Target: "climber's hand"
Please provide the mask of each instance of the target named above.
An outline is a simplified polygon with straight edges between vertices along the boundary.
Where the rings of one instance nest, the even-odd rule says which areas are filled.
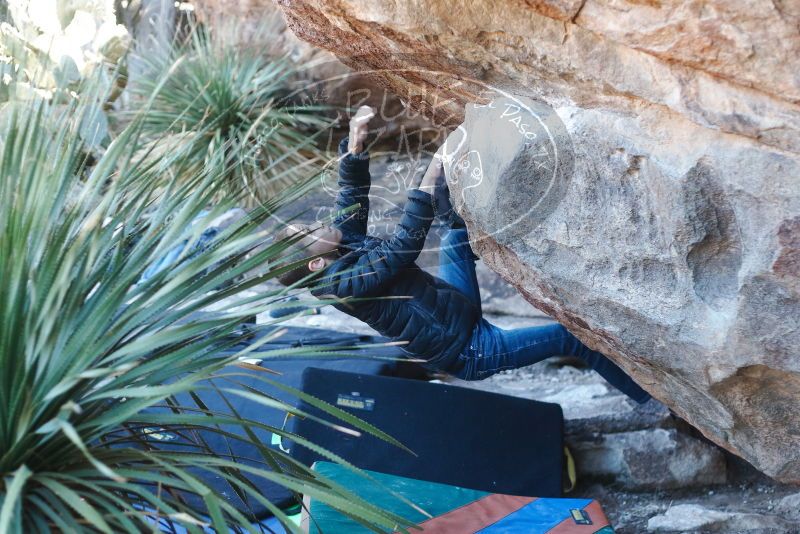
[[[442,147],[440,147],[434,155],[426,170],[418,187],[421,190],[433,194],[435,188],[437,184],[444,179],[444,170],[442,156]]]
[[[361,106],[350,120],[350,127],[348,143],[348,152],[351,154],[358,154],[364,150],[364,143],[368,134],[368,126],[369,120],[375,116],[376,110],[369,106]]]

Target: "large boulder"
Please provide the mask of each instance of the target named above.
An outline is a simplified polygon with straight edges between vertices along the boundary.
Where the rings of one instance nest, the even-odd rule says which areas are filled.
[[[670,0],[655,2],[624,0],[487,0],[398,2],[389,0],[279,0],[291,28],[302,38],[337,54],[347,66],[376,73],[387,87],[443,125],[455,128],[447,167],[458,206],[469,226],[478,254],[536,306],[556,318],[589,345],[609,355],[651,393],[717,443],[747,459],[764,472],[783,481],[800,482],[800,9],[795,1]]]

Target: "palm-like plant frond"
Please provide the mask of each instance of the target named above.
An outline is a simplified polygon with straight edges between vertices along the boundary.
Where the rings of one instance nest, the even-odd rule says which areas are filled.
[[[231,163],[224,176],[232,188],[246,187],[250,206],[267,199],[281,188],[315,173],[322,160],[314,139],[330,122],[321,112],[324,107],[300,102],[288,88],[297,68],[286,58],[274,57],[259,50],[235,44],[227,33],[235,31],[234,27],[221,25],[212,32],[201,26],[193,26],[188,35],[165,54],[152,58],[142,58],[148,66],[146,75],[131,87],[143,98],[149,98],[156,86],[163,84],[143,122],[144,137],[161,139],[164,134],[172,134],[180,139],[179,148],[186,151],[186,159],[198,166],[223,154]]]
[[[233,205],[243,189],[222,196],[231,162],[224,152],[209,154],[200,166],[181,151],[165,151],[159,160],[142,153],[140,140],[149,115],[137,116],[89,169],[78,132],[84,115],[93,109],[91,96],[85,93],[53,126],[50,103],[36,102],[13,108],[0,128],[0,476],[0,532],[138,532],[178,523],[191,532],[200,532],[207,523],[218,532],[253,530],[248,516],[209,489],[201,474],[223,477],[234,491],[285,516],[254,490],[247,477],[262,477],[323,500],[372,528],[392,529],[409,523],[355,497],[282,454],[262,446],[261,468],[241,464],[212,452],[200,440],[193,451],[166,450],[151,436],[153,429],[187,433],[198,428],[259,445],[254,429],[269,430],[314,448],[299,437],[238,416],[209,413],[200,402],[191,407],[179,406],[176,394],[198,391],[221,373],[230,375],[216,387],[226,395],[245,396],[269,409],[298,413],[297,409],[257,391],[236,387],[237,356],[220,352],[236,343],[234,329],[244,318],[268,309],[282,296],[281,292],[248,292],[281,272],[263,268],[290,244],[272,241],[259,229],[279,206],[302,195],[307,183],[286,188],[217,236],[209,248],[182,255],[174,264],[143,281],[144,270],[180,240],[197,241],[200,231],[188,224],[207,210],[209,220]],[[391,439],[340,410],[320,404],[320,408],[354,428]],[[189,319],[194,312],[225,303],[224,310],[210,318]],[[287,155],[299,150],[288,136],[282,146]],[[195,495],[203,505],[190,505],[184,495]],[[231,424],[244,430],[237,435],[227,430]],[[170,408],[157,413],[147,410],[158,405]],[[265,383],[281,385],[264,374]]]

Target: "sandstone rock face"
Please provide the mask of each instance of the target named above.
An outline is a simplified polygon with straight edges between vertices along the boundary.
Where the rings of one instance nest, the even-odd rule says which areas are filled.
[[[590,346],[604,352],[635,377],[641,385],[716,442],[747,459],[764,472],[783,481],[800,481],[800,3],[784,0],[660,0],[487,0],[398,2],[387,0],[279,0],[291,28],[302,38],[337,54],[348,66],[372,73],[401,97],[440,123],[456,129],[448,171],[454,196],[484,261],[518,288],[528,301],[559,320]],[[502,116],[509,101],[521,108],[517,125]],[[517,128],[517,137],[500,147],[491,137],[511,139],[502,129]],[[524,138],[522,123],[537,136]]]

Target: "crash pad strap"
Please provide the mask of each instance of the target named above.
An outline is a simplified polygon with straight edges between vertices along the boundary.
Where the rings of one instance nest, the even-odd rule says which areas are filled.
[[[566,474],[563,490],[565,494],[572,491],[576,487],[577,478],[575,462],[570,450],[567,446],[564,446],[564,450]]]

